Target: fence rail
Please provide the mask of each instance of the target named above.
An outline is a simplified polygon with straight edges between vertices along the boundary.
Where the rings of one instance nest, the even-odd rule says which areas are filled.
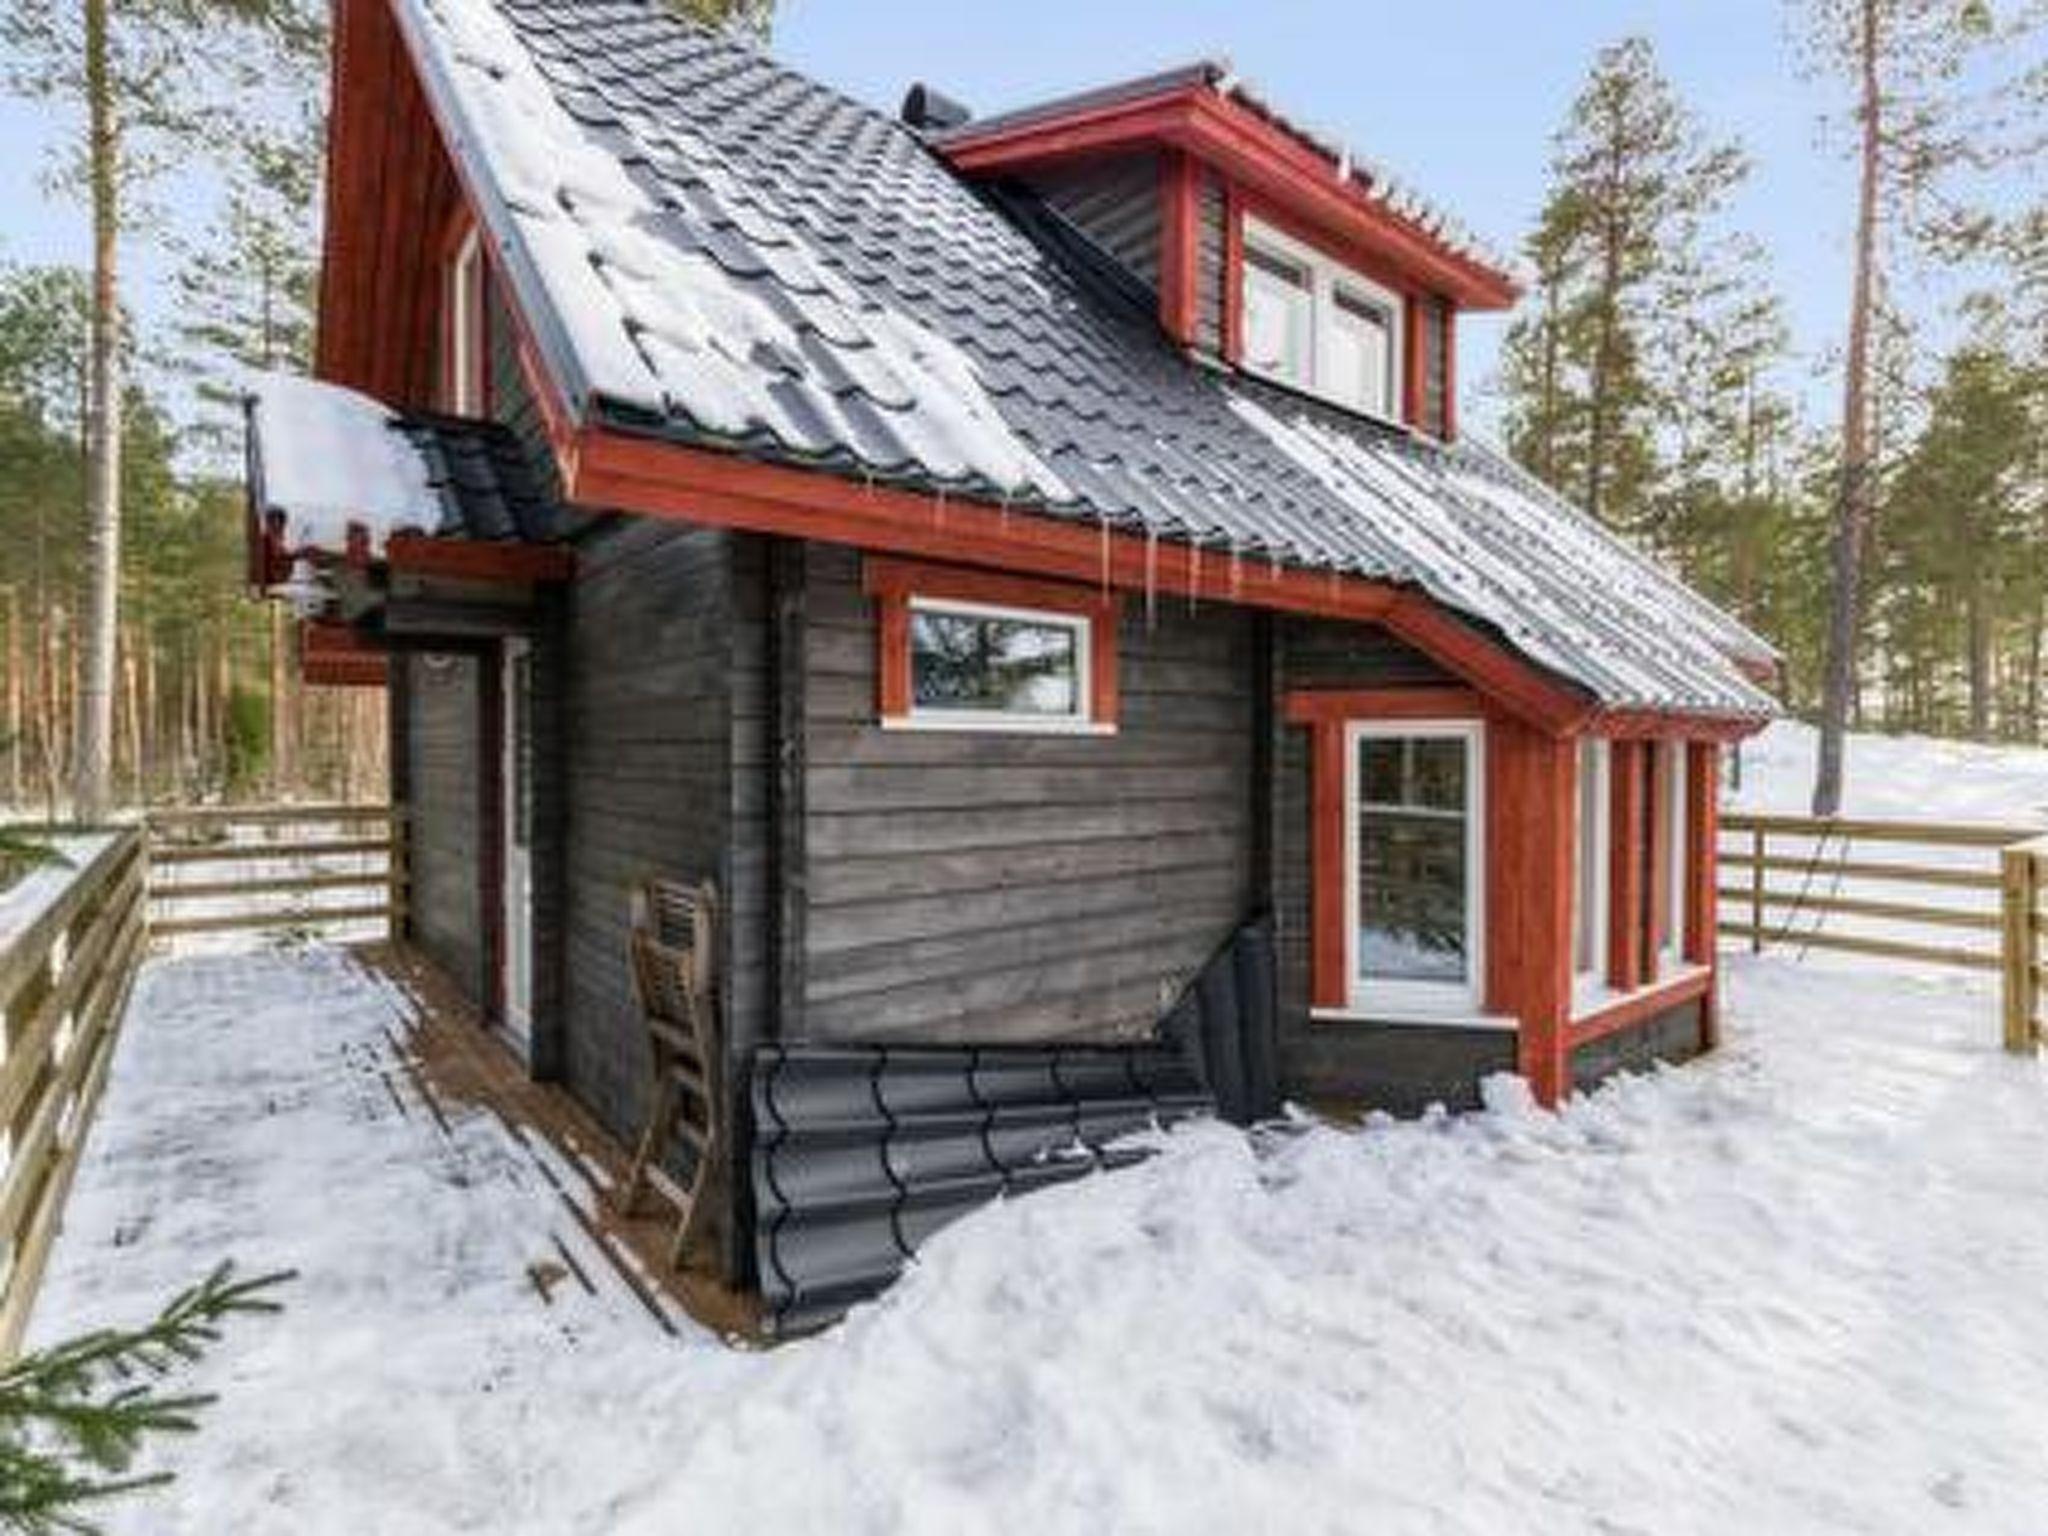
[[[148,815],[151,932],[168,937],[263,929],[319,930],[382,921],[395,933],[404,921],[407,882],[405,820],[401,811],[386,805],[311,805],[160,810]]]
[[[5,1057],[0,1062],[0,1125],[6,1129],[6,1164],[0,1179],[0,1242],[6,1250],[5,1278],[0,1283],[0,1360],[17,1351],[111,1060],[130,986],[146,936],[146,849],[139,828],[113,835],[54,900],[0,951],[0,1018],[4,1018]]]
[[[2048,837],[2037,827],[1726,813],[1721,817],[1721,933],[1758,949],[1776,943],[1999,973],[2003,979],[2006,1046],[2030,1052],[2041,1037],[2039,1007],[2044,982],[2042,892],[2048,888]],[[1880,857],[1860,856],[1874,844]],[[1979,934],[1995,942],[1971,942]]]

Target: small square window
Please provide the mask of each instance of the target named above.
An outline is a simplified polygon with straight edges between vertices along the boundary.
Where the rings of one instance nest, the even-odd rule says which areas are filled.
[[[913,600],[910,617],[911,703],[914,716],[1014,717],[1045,721],[1084,721],[1087,717],[1085,689],[1088,622],[1084,617],[1023,612]]]
[[[1239,306],[1238,363],[1246,370],[1320,396],[1349,409],[1392,420],[1399,416],[1403,337],[1402,300],[1398,294],[1301,241],[1248,217],[1243,224],[1242,265],[1236,300]]]

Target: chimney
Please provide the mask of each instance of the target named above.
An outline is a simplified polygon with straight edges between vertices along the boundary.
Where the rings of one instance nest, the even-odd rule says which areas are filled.
[[[905,124],[920,132],[942,132],[962,126],[971,120],[973,115],[968,107],[921,82],[913,84],[906,93],[899,114]]]

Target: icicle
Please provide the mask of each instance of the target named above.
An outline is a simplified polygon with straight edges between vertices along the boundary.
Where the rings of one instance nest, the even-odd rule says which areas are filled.
[[[1197,612],[1201,572],[1201,547],[1198,541],[1191,541],[1188,568],[1187,608],[1191,615]]]
[[[1148,631],[1156,627],[1158,535],[1156,529],[1147,527],[1144,569],[1144,587],[1146,622]]]
[[[999,501],[999,526],[1006,532],[1008,527],[1010,510],[1013,493],[1012,488],[1004,488]]]
[[[1100,540],[1100,577],[1102,592],[1106,598],[1112,590],[1112,533],[1108,515],[1106,512],[1099,514]]]
[[[1229,592],[1234,599],[1241,595],[1243,574],[1243,556],[1241,544],[1234,536],[1231,542],[1229,569]]]

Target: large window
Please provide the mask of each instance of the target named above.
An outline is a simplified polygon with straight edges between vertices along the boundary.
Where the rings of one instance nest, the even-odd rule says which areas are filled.
[[[1400,296],[1254,219],[1244,221],[1241,292],[1241,363],[1246,369],[1327,398],[1348,408],[1387,418],[1398,417],[1401,340]]]
[[[1482,894],[1482,727],[1476,722],[1353,722],[1350,748],[1348,925],[1353,1008],[1376,1015],[1474,1013],[1479,1004]]]
[[[1607,984],[1609,910],[1608,895],[1611,860],[1611,793],[1608,744],[1602,740],[1588,739],[1581,742],[1577,754],[1573,904],[1573,963],[1575,996],[1580,1000],[1599,994]]]

